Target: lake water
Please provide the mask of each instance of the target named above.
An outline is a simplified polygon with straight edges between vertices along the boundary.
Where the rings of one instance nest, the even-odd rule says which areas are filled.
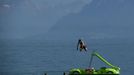
[[[76,50],[76,48],[77,40],[32,40],[10,40],[1,41],[0,48],[1,53],[0,56],[0,71],[1,75],[42,75],[45,73],[43,72],[48,72],[48,75],[63,75],[64,70],[66,72],[70,70],[72,68],[88,68],[89,65],[90,55],[92,51],[97,49],[97,53],[98,52],[106,59],[111,63],[115,65],[115,66],[119,66],[121,69],[121,75],[130,75],[134,73],[133,69],[134,69],[134,46],[134,41],[127,39],[128,40],[122,39],[110,39],[104,40],[106,39],[100,40],[91,40],[91,39],[86,41],[88,46],[88,52],[80,52]],[[93,66],[96,68],[103,67],[101,66],[106,66],[105,64],[96,58],[95,58],[93,62]]]

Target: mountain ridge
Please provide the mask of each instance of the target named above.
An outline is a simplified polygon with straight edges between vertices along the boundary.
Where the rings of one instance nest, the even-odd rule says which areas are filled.
[[[104,0],[100,1],[98,0],[94,0],[92,3],[84,7],[82,11],[79,13],[75,14],[71,14],[62,18],[48,33],[50,36],[54,34],[59,35],[64,35],[69,37],[70,35],[73,36],[83,36],[83,34],[86,35],[91,36],[98,35],[95,37],[103,37],[101,36],[108,37],[133,37],[131,33],[133,30],[133,26],[134,22],[132,20],[134,17],[133,12],[134,14],[134,8],[133,10],[134,5],[132,5],[133,1],[127,1],[121,2],[121,0]]]

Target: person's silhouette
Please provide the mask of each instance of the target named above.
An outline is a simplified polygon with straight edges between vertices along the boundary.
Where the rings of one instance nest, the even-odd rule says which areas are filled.
[[[79,47],[80,51],[84,50],[87,51],[87,48],[83,40],[81,39],[79,39],[77,45],[77,51]]]

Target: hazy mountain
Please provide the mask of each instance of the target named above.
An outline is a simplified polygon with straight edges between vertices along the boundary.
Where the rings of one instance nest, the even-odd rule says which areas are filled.
[[[134,16],[134,8],[134,1],[132,0],[93,0],[92,3],[84,7],[82,11],[80,13],[74,14],[70,14],[64,17],[49,31],[48,36],[56,38],[55,37],[55,36],[58,38],[63,38],[78,37],[82,37],[99,38],[132,38],[134,30],[133,31],[134,25],[134,20],[133,22]]]
[[[0,0],[0,23],[1,29],[4,31],[0,31],[0,35],[3,40],[3,38],[12,39],[22,39],[34,36],[35,35],[41,34],[45,34],[51,27],[53,27],[56,22],[64,16],[65,16],[71,13],[75,13],[80,12],[83,7],[91,2],[93,0]]]

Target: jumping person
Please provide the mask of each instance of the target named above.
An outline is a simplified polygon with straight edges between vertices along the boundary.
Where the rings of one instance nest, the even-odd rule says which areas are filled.
[[[77,45],[77,51],[79,46],[80,51],[84,50],[87,51],[87,48],[84,42],[84,41],[81,40],[83,39],[79,39]]]

